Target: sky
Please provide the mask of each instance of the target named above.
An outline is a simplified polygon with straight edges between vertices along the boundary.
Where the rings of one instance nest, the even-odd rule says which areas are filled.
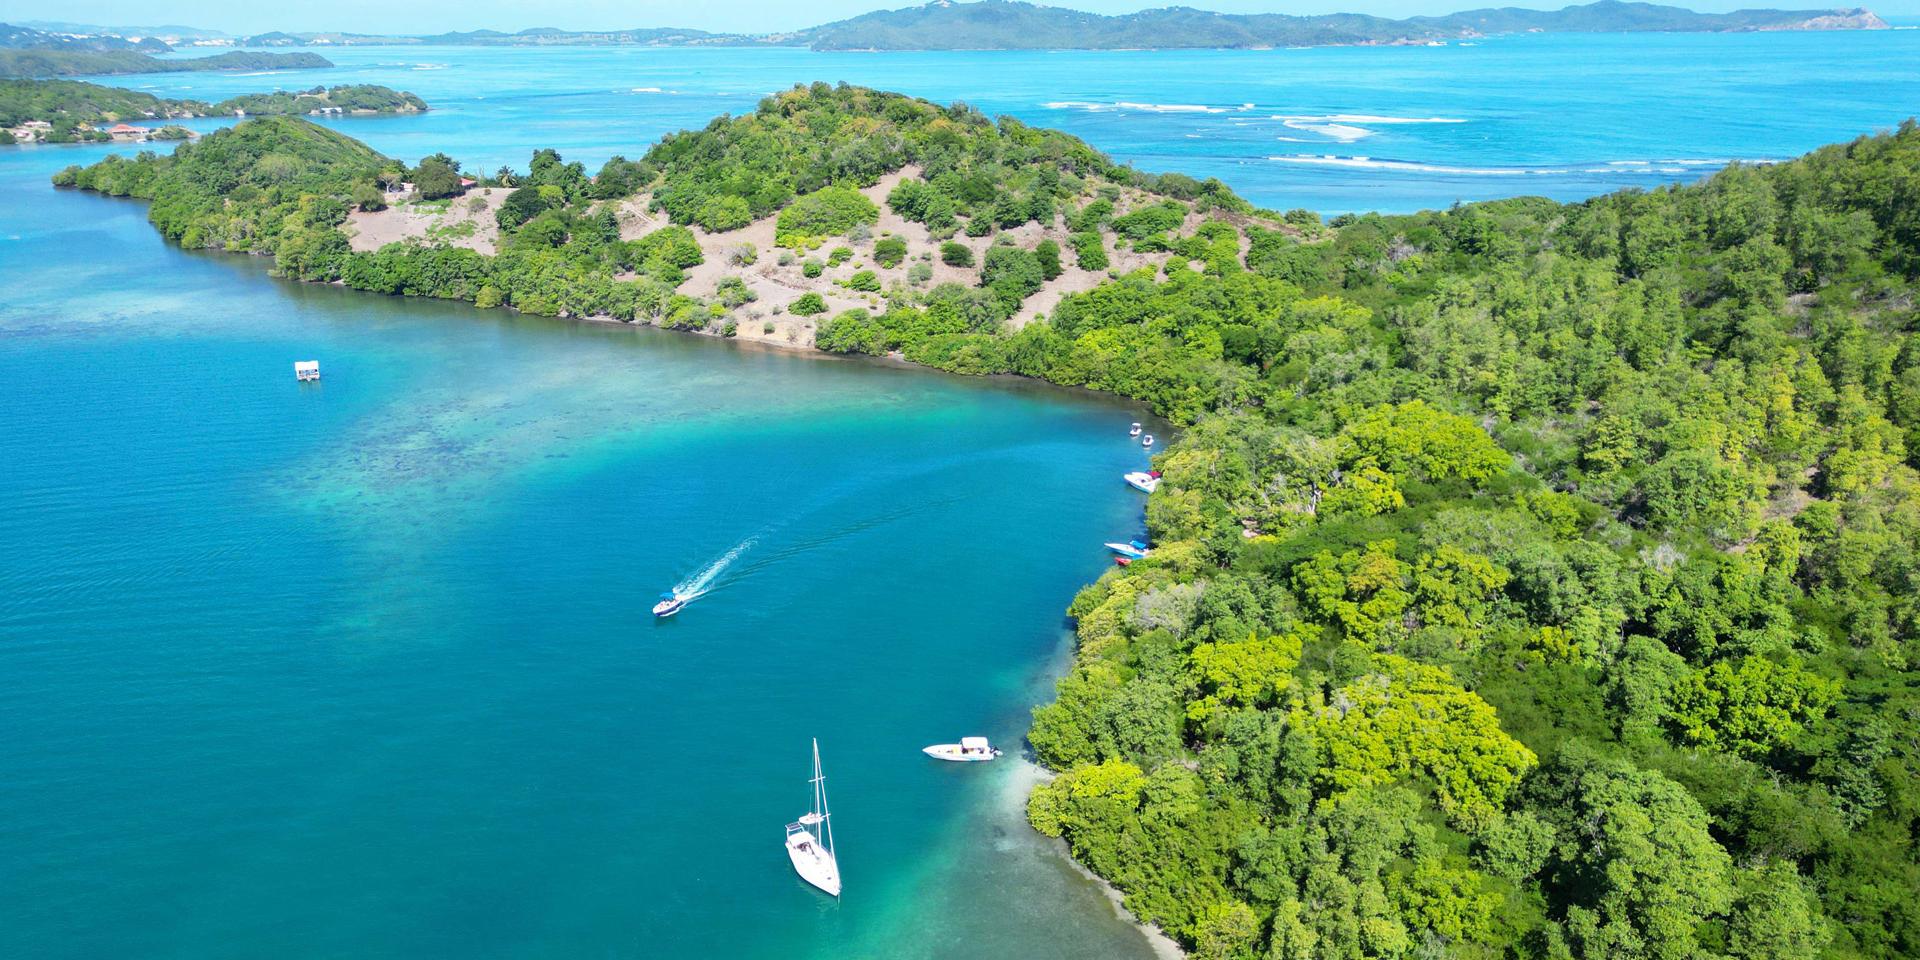
[[[678,0],[579,0],[534,5],[521,0],[331,0],[323,4],[264,4],[254,0],[195,0],[183,2],[144,0],[7,0],[0,4],[0,21],[44,20],[112,26],[182,25],[242,34],[274,30],[385,33],[426,33],[485,28],[511,31],[541,25],[575,30],[670,26],[739,33],[763,33],[811,26],[879,9],[913,5],[903,0],[716,0],[702,4]],[[1128,13],[1151,7],[1183,5],[1224,12],[1305,14],[1355,12],[1394,17],[1447,13],[1475,7],[1507,5],[1554,9],[1574,0],[1296,0],[1280,4],[1270,0],[1073,0],[1051,4],[1107,14]],[[1683,0],[1675,4],[1718,13],[1744,6],[1814,8],[1864,0]],[[1920,11],[1920,0],[1894,0],[1865,4],[1886,15]]]

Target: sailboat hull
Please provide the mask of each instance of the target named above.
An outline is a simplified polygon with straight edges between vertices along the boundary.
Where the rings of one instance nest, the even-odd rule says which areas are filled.
[[[841,892],[841,884],[834,855],[823,848],[815,837],[807,830],[795,830],[788,834],[786,845],[787,852],[794,868],[801,878],[813,886],[837,898]]]

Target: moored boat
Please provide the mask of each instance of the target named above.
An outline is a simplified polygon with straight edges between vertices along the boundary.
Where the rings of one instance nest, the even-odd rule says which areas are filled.
[[[1144,542],[1136,540],[1124,542],[1111,542],[1104,544],[1108,549],[1122,558],[1130,560],[1142,559],[1150,555],[1150,550]]]
[[[1152,435],[1148,434],[1148,435],[1143,436],[1141,440],[1143,447],[1152,447],[1154,443],[1154,439]]]
[[[812,810],[786,826],[785,848],[797,873],[811,885],[835,897],[841,895],[841,880],[838,872],[817,739],[813,743],[814,765]]]
[[[1156,489],[1161,477],[1160,471],[1135,471],[1123,475],[1123,480],[1130,486],[1145,493],[1152,493]]]
[[[1138,422],[1131,423],[1129,434],[1130,437],[1137,437],[1141,435],[1142,431],[1142,424]]]
[[[938,744],[925,747],[922,752],[936,759],[954,762],[980,762],[993,760],[1001,755],[1001,751],[991,746],[986,737],[963,737],[959,743]]]

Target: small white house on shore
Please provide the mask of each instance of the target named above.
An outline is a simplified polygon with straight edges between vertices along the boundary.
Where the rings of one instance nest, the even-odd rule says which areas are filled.
[[[318,381],[321,377],[318,361],[312,360],[308,361],[295,361],[294,367],[298,381]]]

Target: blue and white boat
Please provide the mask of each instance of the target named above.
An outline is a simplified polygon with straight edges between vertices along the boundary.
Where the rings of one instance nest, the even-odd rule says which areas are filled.
[[[1146,493],[1153,493],[1161,479],[1161,474],[1157,471],[1134,471],[1123,475],[1123,479],[1129,486]]]
[[[1124,543],[1118,542],[1111,542],[1104,545],[1116,555],[1132,560],[1143,559],[1150,555],[1150,550],[1145,542],[1133,540]]]
[[[652,609],[653,614],[658,618],[670,617],[680,611],[689,600],[671,592],[661,594],[661,599]]]
[[[991,761],[1001,755],[1001,750],[992,747],[986,737],[971,736],[962,738],[959,743],[937,744],[923,748],[923,753],[936,759],[952,762],[976,762]]]

